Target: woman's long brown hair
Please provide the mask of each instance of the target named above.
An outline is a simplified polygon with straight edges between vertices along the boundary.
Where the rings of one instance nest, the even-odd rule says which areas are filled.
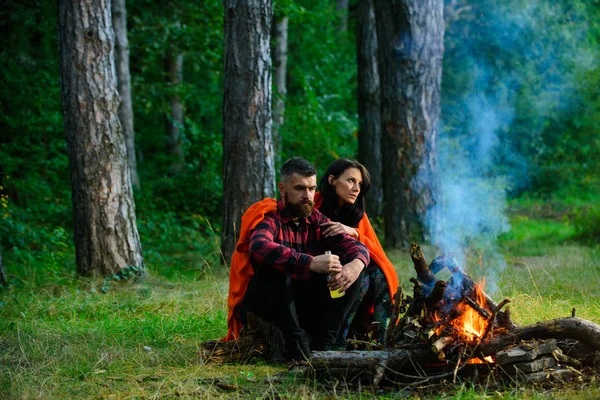
[[[357,227],[359,222],[363,217],[365,213],[365,202],[364,197],[371,187],[370,175],[365,167],[357,161],[342,158],[333,162],[322,177],[319,184],[319,190],[321,193],[323,200],[322,204],[319,210],[333,221],[339,222],[352,227]],[[360,192],[354,204],[345,204],[340,207],[337,195],[333,186],[329,184],[328,176],[333,175],[337,180],[348,168],[356,168],[362,173],[362,183]]]

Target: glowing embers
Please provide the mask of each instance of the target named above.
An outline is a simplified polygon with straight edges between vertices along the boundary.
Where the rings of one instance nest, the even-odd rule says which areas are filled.
[[[475,357],[468,360],[467,363],[472,364],[487,364],[485,363],[491,364],[495,362],[495,360],[490,356],[486,356],[483,360],[479,358]]]

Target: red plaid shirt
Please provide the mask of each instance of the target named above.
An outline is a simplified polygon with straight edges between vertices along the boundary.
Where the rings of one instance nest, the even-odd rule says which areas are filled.
[[[314,256],[322,254],[328,250],[340,257],[341,263],[345,264],[357,258],[363,262],[365,266],[369,264],[369,254],[367,249],[363,244],[346,234],[343,234],[327,237],[321,235],[321,224],[330,220],[314,208],[308,218],[295,221],[283,204],[282,199],[277,202],[278,210],[267,214],[263,220],[257,225],[250,238],[249,251],[252,264],[255,270],[262,265],[269,266],[285,272],[293,279],[307,279],[312,275],[308,268]]]

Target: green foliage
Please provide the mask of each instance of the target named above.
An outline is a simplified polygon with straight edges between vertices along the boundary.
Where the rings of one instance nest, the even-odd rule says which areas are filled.
[[[159,209],[181,213],[203,213],[220,218],[221,176],[222,87],[223,43],[222,35],[223,11],[219,2],[198,2],[177,1],[167,8],[147,0],[135,0],[127,2],[129,18],[129,37],[131,52],[132,91],[135,117],[136,143],[140,156],[138,168],[142,183],[142,192],[138,194],[141,208]],[[166,119],[170,109],[169,99],[174,95],[178,95],[184,105],[186,117],[181,131],[185,163],[183,171],[175,176],[171,170],[173,157],[167,152]],[[167,83],[164,63],[169,48],[184,55],[183,82],[176,86]]]
[[[481,140],[481,131],[490,130],[487,140],[495,145],[495,163],[489,173],[509,176],[511,193],[518,195],[526,191],[549,194],[563,186],[581,186],[600,173],[600,143],[597,137],[597,93],[598,65],[595,53],[600,35],[597,22],[598,11],[597,2],[590,0],[554,2],[512,0],[501,3],[486,1],[475,4],[465,1],[453,2],[446,7],[446,26],[442,110],[445,134],[451,137],[458,137],[467,149],[474,152],[485,142]]]
[[[180,216],[173,212],[161,212],[157,210],[143,215],[138,220],[139,231],[142,242],[145,261],[151,275],[161,275],[169,278],[188,277],[198,278],[206,273],[210,273],[211,266],[218,266],[221,262],[221,255],[218,242],[219,232],[214,230],[210,221],[202,215],[196,213],[186,216]]]
[[[599,233],[600,225],[597,205],[600,200],[600,191],[594,186],[589,186],[587,191],[573,192],[569,191],[557,192],[552,196],[543,198],[525,196],[510,202],[511,219],[510,217],[511,230],[500,236],[499,241],[505,252],[519,256],[543,256],[547,250],[549,244],[557,246],[581,243],[593,246],[598,246],[600,237]],[[518,247],[518,253],[515,252]]]
[[[356,67],[354,43],[350,32],[340,32],[335,9],[335,2],[324,0],[304,0],[296,3],[303,5],[291,13],[289,26],[288,95],[286,101],[285,123],[281,131],[283,148],[282,161],[293,156],[303,156],[315,164],[319,171],[324,171],[333,160],[339,157],[348,157],[355,158],[357,153],[356,86]]]
[[[443,137],[453,155],[477,155],[481,145],[480,130],[491,126],[494,162],[480,168],[483,177],[508,176],[497,184],[517,195],[523,193],[550,199],[564,191],[582,196],[599,186],[600,168],[600,99],[596,89],[600,84],[600,71],[596,51],[600,36],[600,11],[595,0],[549,2],[517,0],[499,3],[488,0],[476,3],[461,0],[446,3],[446,26],[442,97]],[[150,0],[127,1],[136,142],[141,189],[136,195],[137,218],[149,272],[174,277],[199,274],[221,258],[214,241],[219,237],[221,214],[223,2],[177,0],[168,7]],[[50,275],[74,264],[71,225],[71,203],[68,165],[61,112],[55,3],[35,0],[8,2],[1,11],[0,27],[4,33],[0,56],[0,243],[8,256],[22,259],[26,278],[39,277],[32,265],[45,264]],[[289,16],[288,78],[285,123],[280,131],[283,147],[278,163],[299,154],[314,162],[321,173],[335,157],[356,157],[356,65],[352,6],[348,32],[339,32],[336,4],[329,0],[281,0],[274,3],[274,14]],[[593,224],[595,213],[587,198],[574,205],[567,218],[527,227],[549,237],[560,230],[557,240],[574,237],[598,237]],[[177,175],[171,169],[173,158],[168,152],[165,124],[173,94],[180,96],[186,114],[182,129],[185,166]],[[167,84],[164,62],[169,49],[184,54],[183,82],[178,85]],[[449,172],[462,167],[450,163]]]
[[[65,141],[62,121],[57,47],[56,10],[53,3],[28,0],[20,2],[10,2],[3,6],[0,27],[4,33],[0,57],[0,192],[3,196],[0,236],[2,246],[6,249],[17,247],[21,249],[28,245],[41,246],[43,242],[50,241],[56,226],[64,225],[70,215],[70,189]],[[37,223],[35,227],[28,224],[33,221]]]
[[[581,239],[597,246],[600,246],[600,205],[596,204],[596,205],[588,207],[578,210],[575,214],[574,223],[577,233]]]

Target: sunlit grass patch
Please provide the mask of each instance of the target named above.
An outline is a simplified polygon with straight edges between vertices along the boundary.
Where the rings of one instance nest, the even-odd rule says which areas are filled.
[[[511,226],[511,230],[500,237],[499,240],[500,245],[506,253],[522,256],[542,256],[549,251],[549,247],[575,241],[576,230],[569,218],[557,219],[532,219],[526,216],[515,216],[510,219]]]
[[[68,388],[85,387],[87,382],[95,382],[97,376],[117,376],[116,386],[131,375],[137,375],[146,370],[150,371],[194,368],[198,366],[198,351],[200,342],[224,335],[226,326],[224,307],[226,280],[221,276],[218,282],[207,280],[200,282],[180,282],[174,284],[163,279],[151,278],[140,284],[115,286],[106,295],[95,289],[97,282],[80,280],[71,286],[58,289],[51,286],[36,290],[14,289],[4,294],[0,311],[0,345],[4,351],[0,352],[0,388],[5,391],[24,394],[33,386],[42,392],[47,385],[60,387],[56,382],[69,381]],[[55,394],[62,398],[96,395],[91,393],[64,392]]]

